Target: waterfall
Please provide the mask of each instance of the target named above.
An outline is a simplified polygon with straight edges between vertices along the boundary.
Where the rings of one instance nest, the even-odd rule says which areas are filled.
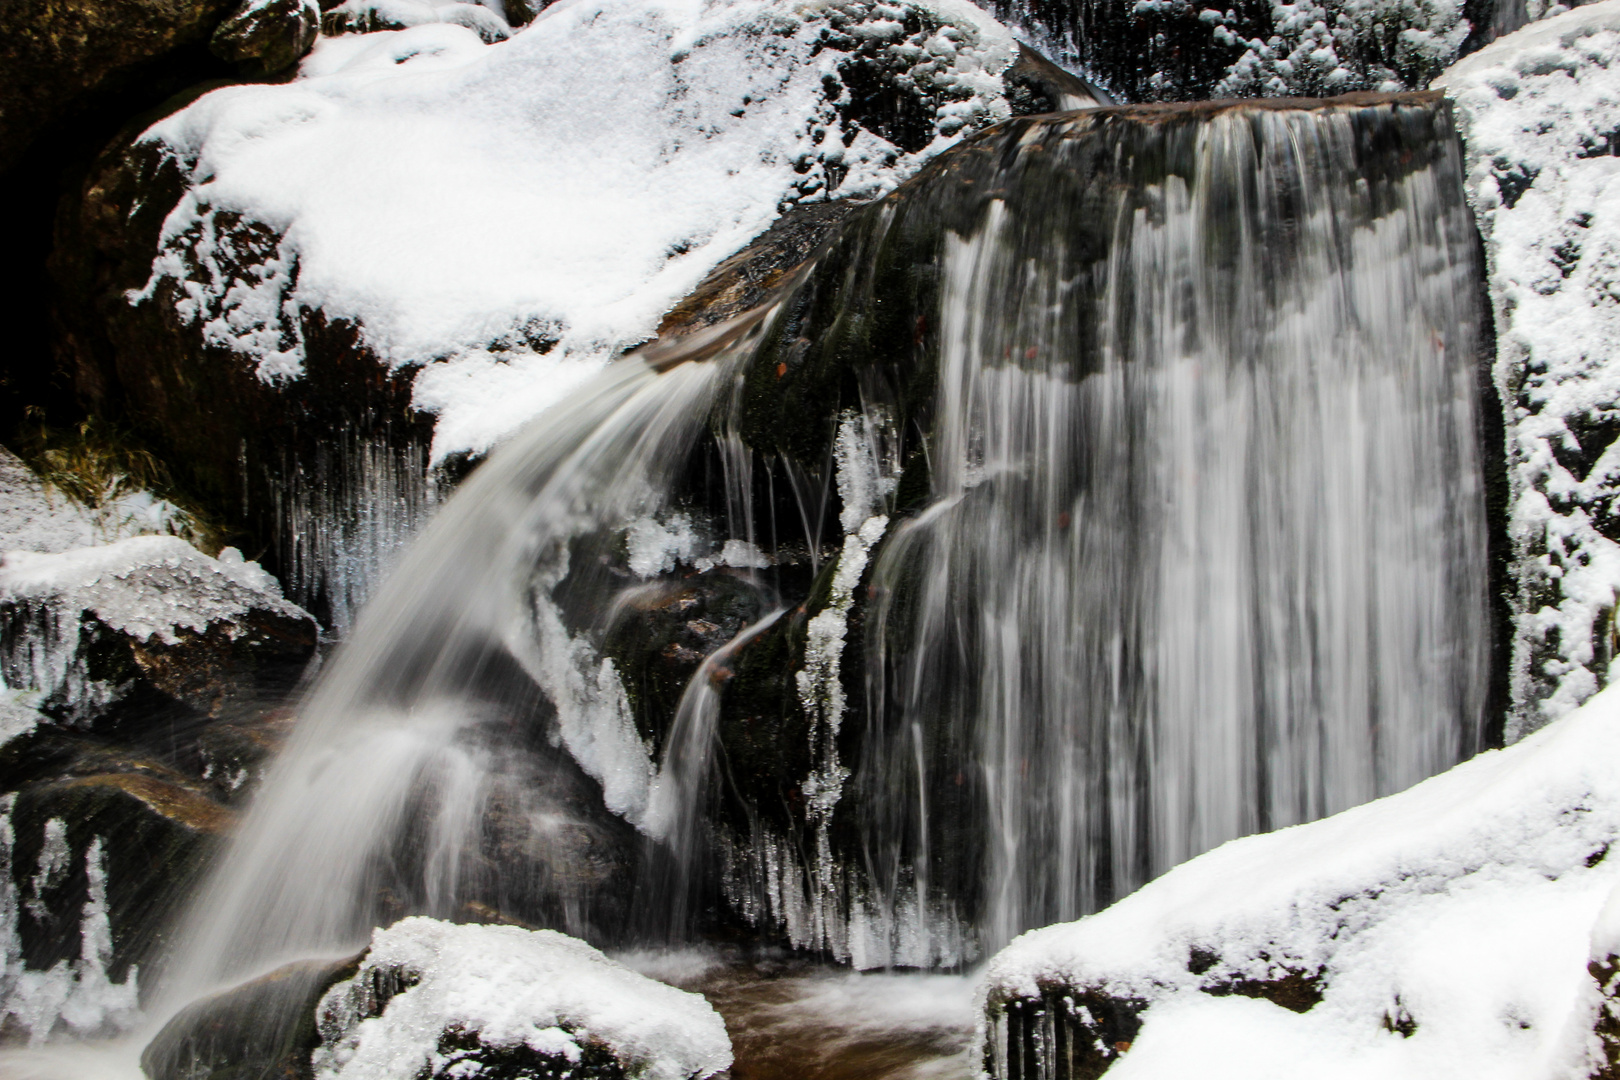
[[[1013,121],[965,142],[886,199],[857,211],[764,309],[625,358],[492,456],[453,497],[389,577],[301,710],[301,723],[184,928],[166,980],[174,1002],[289,959],[355,948],[372,926],[409,912],[543,922],[602,941],[698,934],[729,911],[792,943],[865,966],[961,966],[1031,927],[1082,915],[1223,840],[1319,817],[1407,786],[1478,750],[1485,736],[1492,635],[1481,436],[1479,274],[1449,111],[1437,94],[1325,102],[1123,108]]]
[[[929,793],[966,785],[982,798],[982,885],[975,928],[992,951],[1026,928],[1077,918],[1223,840],[1322,817],[1413,784],[1479,749],[1488,676],[1486,541],[1475,407],[1477,274],[1443,170],[1413,172],[1373,205],[1355,167],[1353,114],[1262,111],[1222,113],[1156,147],[1186,170],[1100,200],[1043,205],[1035,222],[992,200],[974,232],[945,238],[939,375],[931,451],[933,508],[902,525],[876,565],[869,712],[883,736],[867,765],[870,800],[917,811],[865,831],[870,862],[889,868],[942,847],[924,805]],[[1067,238],[1079,214],[1098,215],[1112,234],[1102,259],[1078,264]]]

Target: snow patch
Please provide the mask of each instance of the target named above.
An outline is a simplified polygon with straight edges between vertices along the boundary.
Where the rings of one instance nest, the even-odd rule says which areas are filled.
[[[101,546],[51,553],[12,551],[0,554],[0,605],[8,611],[8,632],[0,643],[0,671],[7,689],[60,700],[72,716],[87,716],[119,695],[119,687],[94,678],[81,649],[81,625],[87,614],[109,629],[140,640],[176,644],[185,631],[203,633],[216,623],[234,637],[239,619],[255,609],[301,620],[310,616],[282,598],[275,578],[232,548],[223,549],[218,559],[210,558],[175,536],[138,536]]]
[[[270,383],[299,378],[304,362],[300,311],[360,324],[365,342],[389,369],[419,365],[416,405],[439,414],[434,460],[456,451],[480,451],[562,397],[624,348],[651,337],[663,313],[795,200],[882,195],[971,128],[1010,115],[999,75],[1014,62],[1017,45],[1004,27],[960,0],[689,3],[682,0],[591,0],[556,4],[510,40],[485,46],[473,29],[440,21],[444,7],[417,2],[423,22],[406,29],[322,39],[290,84],[222,87],[148,130],[142,139],[176,164],[191,185],[165,222],[149,282],[129,299],[143,304],[163,290],[210,344],[240,353]],[[909,151],[847,120],[843,67],[857,49],[933,112],[931,141]],[[351,0],[390,14],[417,0]]]
[[[1182,865],[1096,916],[1023,934],[989,963],[980,992],[986,1002],[1089,989],[1146,1005],[1141,1032],[1109,1075],[1125,1078],[1180,1076],[1469,1077],[1510,1079],[1585,1074],[1593,988],[1587,965],[1594,941],[1606,949],[1614,938],[1613,921],[1601,917],[1620,881],[1620,863],[1609,852],[1620,839],[1620,689],[1613,689],[1507,750],[1487,752],[1411,789],[1320,821],[1234,841]],[[1292,974],[1318,980],[1322,1000],[1301,1015],[1266,1001],[1202,992],[1238,984],[1271,982]],[[986,1029],[999,1054],[1006,1033]]]

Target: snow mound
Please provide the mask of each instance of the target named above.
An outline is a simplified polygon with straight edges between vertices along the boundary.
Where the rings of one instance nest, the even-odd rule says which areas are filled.
[[[1168,873],[1096,916],[1023,934],[989,963],[981,991],[1000,1017],[985,1033],[1007,1076],[1008,1026],[1042,1009],[1062,1014],[1071,1030],[1109,1035],[1082,1049],[1113,1061],[1110,1080],[1182,1076],[1425,1078],[1515,1079],[1584,1075],[1600,1050],[1592,1032],[1600,995],[1587,966],[1595,942],[1599,955],[1613,951],[1614,918],[1599,918],[1620,880],[1620,858],[1609,853],[1620,837],[1620,689],[1615,689],[1507,750],[1487,752],[1409,790],[1310,824],[1231,842]]]
[[[509,38],[512,32],[507,23],[491,10],[478,4],[464,3],[459,0],[347,0],[322,16],[323,31],[334,35],[352,32],[366,33],[381,30],[396,30],[436,23],[459,25],[475,32],[483,42],[491,43]]]
[[[553,931],[530,931],[508,926],[466,926],[414,916],[374,933],[371,946],[354,978],[331,988],[317,1010],[322,1043],[312,1059],[317,1080],[395,1080],[480,1075],[480,1058],[515,1062],[525,1048],[537,1056],[530,1069],[549,1059],[562,1075],[573,1075],[570,1066],[620,1068],[626,1076],[648,1080],[698,1080],[730,1067],[733,1055],[723,1021],[702,997],[649,980],[580,941]]]
[[[163,292],[209,345],[232,348],[271,383],[302,375],[304,318],[358,323],[366,347],[391,369],[420,364],[414,404],[439,415],[434,454],[481,450],[575,388],[620,350],[651,337],[661,317],[712,269],[798,200],[881,196],[970,129],[1011,115],[1000,74],[1014,64],[1018,46],[1007,30],[963,0],[739,0],[564,0],[507,41],[487,45],[468,27],[434,20],[401,30],[323,39],[290,84],[222,87],[152,128],[141,139],[175,165],[188,187],[165,223],[150,280],[128,298],[142,304]],[[425,0],[351,0],[361,20],[418,3],[422,19],[445,17]]]
[[[1528,26],[1460,62],[1435,83],[1453,98],[1466,147],[1469,193],[1485,243],[1498,338],[1495,380],[1507,409],[1511,528],[1518,570],[1512,738],[1573,709],[1607,681],[1613,653],[1613,613],[1620,582],[1620,451],[1620,365],[1613,362],[1620,340],[1620,92],[1620,1],[1607,0]]]

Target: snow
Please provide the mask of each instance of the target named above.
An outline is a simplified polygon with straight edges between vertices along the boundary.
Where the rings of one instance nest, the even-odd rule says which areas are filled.
[[[1220,44],[1243,44],[1248,47],[1213,90],[1211,97],[1262,96],[1324,96],[1362,90],[1393,92],[1421,87],[1422,80],[1454,60],[1470,30],[1462,0],[1377,0],[1271,0],[1272,36],[1245,40],[1228,28],[1234,13],[1205,9],[1205,21],[1217,23],[1212,35]],[[1136,10],[1175,7],[1174,0],[1138,0]],[[1384,28],[1394,25],[1402,28],[1393,35]],[[1380,48],[1380,37],[1389,39],[1387,48]]]
[[[185,532],[190,520],[179,508],[147,491],[129,489],[115,482],[97,508],[85,508],[44,480],[11,452],[0,446],[0,551],[15,549],[56,553],[72,548],[113,541],[137,535]]]
[[[360,323],[366,344],[392,369],[419,364],[414,403],[439,415],[434,454],[480,450],[565,396],[622,349],[651,337],[663,313],[791,203],[827,195],[871,197],[888,191],[969,128],[1010,115],[1000,79],[1017,48],[1006,29],[961,0],[821,1],[564,0],[509,40],[487,46],[466,26],[431,20],[400,30],[322,39],[290,84],[222,87],[150,129],[142,138],[175,161],[191,185],[166,221],[149,283],[129,298],[138,304],[167,289],[207,342],[239,352],[270,383],[299,378],[304,366],[299,310]],[[863,40],[937,111],[934,140],[914,154],[842,121],[824,86],[839,87],[840,61]]]
[[[1237,840],[1178,867],[1096,916],[1023,934],[989,963],[980,991],[989,1000],[1032,996],[1047,988],[1097,989],[1110,996],[1147,1002],[1141,1032],[1108,1076],[1126,1080],[1180,1076],[1417,1078],[1424,1077],[1515,1078],[1586,1076],[1596,995],[1587,959],[1609,955],[1620,936],[1613,896],[1620,883],[1620,858],[1606,857],[1620,838],[1620,693],[1617,687],[1506,750],[1488,752],[1404,792],[1307,825]],[[1301,1015],[1264,1000],[1200,992],[1242,979],[1274,980],[1290,972],[1320,977],[1323,1000]],[[1201,975],[1190,971],[1195,950],[1215,960]],[[1417,1025],[1408,1038],[1390,1027],[1404,1018]]]
[[[90,611],[109,628],[140,638],[176,644],[181,630],[206,631],[210,623],[230,621],[258,608],[295,618],[307,617],[300,609],[281,598],[277,580],[255,562],[246,561],[236,549],[225,548],[218,559],[208,557],[175,536],[139,536],[106,545],[51,554],[8,551],[0,565],[0,601],[40,601],[52,603],[76,620],[80,611]]]
[[[1435,82],[1452,96],[1466,148],[1469,193],[1485,243],[1498,340],[1495,381],[1506,405],[1511,493],[1510,527],[1518,570],[1513,668],[1515,713],[1509,724],[1509,739],[1570,711],[1607,681],[1613,648],[1609,640],[1620,574],[1620,548],[1612,539],[1620,506],[1620,442],[1605,446],[1620,418],[1620,366],[1610,362],[1620,338],[1620,157],[1620,73],[1620,2],[1607,0],[1528,26],[1458,63]]]
[[[355,31],[364,32],[374,29],[401,29],[436,23],[458,25],[475,32],[482,41],[491,43],[509,38],[512,31],[503,18],[489,8],[456,0],[348,0],[329,11],[325,18],[324,23],[337,32]]]
[[[230,547],[212,559],[174,536],[136,536],[110,544],[52,553],[9,551],[0,554],[0,602],[12,611],[8,635],[0,644],[0,670],[4,676],[3,718],[46,697],[61,697],[70,715],[81,722],[118,695],[120,688],[94,679],[81,652],[81,614],[88,612],[108,628],[143,641],[177,644],[183,631],[205,632],[216,623],[234,637],[237,620],[251,611],[266,611],[301,620],[310,616],[282,598],[274,577]],[[6,730],[27,730],[21,721],[4,718]]]
[[[553,931],[530,931],[508,926],[465,926],[415,916],[374,932],[370,949],[355,977],[331,988],[317,1010],[322,1041],[312,1060],[317,1080],[411,1080],[453,1064],[454,1052],[439,1049],[440,1034],[456,1026],[486,1047],[526,1046],[578,1062],[586,1043],[602,1044],[619,1060],[628,1076],[651,1080],[701,1080],[731,1066],[732,1053],[724,1022],[703,998],[648,979],[580,941]],[[375,987],[395,978],[406,985],[373,1017]]]

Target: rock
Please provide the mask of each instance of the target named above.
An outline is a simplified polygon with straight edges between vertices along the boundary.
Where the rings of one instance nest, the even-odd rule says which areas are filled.
[[[40,710],[62,724],[83,727],[130,724],[159,711],[180,707],[183,714],[218,718],[239,705],[278,697],[288,690],[314,652],[317,631],[310,616],[281,598],[273,578],[229,548],[215,561],[175,537],[149,536],[55,554],[8,552],[0,564],[0,620],[7,629],[0,647],[0,669],[9,687],[37,692]]]
[[[702,1080],[729,1067],[733,1057],[723,1021],[703,998],[643,977],[577,940],[552,931],[531,931],[508,926],[461,926],[413,917],[375,933],[354,977],[333,986],[321,1001],[318,1014],[320,1045],[313,1056],[314,1071],[333,1080],[448,1080],[453,1077],[510,1080],[532,1077],[670,1080]]]
[[[267,1076],[285,1080],[312,1080],[311,1056],[321,1043],[316,1027],[317,1004],[334,984],[355,977],[362,956],[333,961],[305,961],[288,964],[264,976],[185,1007],[168,1021],[141,1053],[141,1068],[150,1080],[258,1080]]]
[[[1465,147],[1466,187],[1481,236],[1497,336],[1492,378],[1506,415],[1507,475],[1500,478],[1501,534],[1513,540],[1511,579],[1498,586],[1510,604],[1514,628],[1507,740],[1517,739],[1576,706],[1603,686],[1619,646],[1613,597],[1620,586],[1620,485],[1610,464],[1620,452],[1620,390],[1611,365],[1591,358],[1613,355],[1620,342],[1620,209],[1610,179],[1620,128],[1620,105],[1611,73],[1620,57],[1620,5],[1600,2],[1533,24],[1458,63],[1435,82],[1453,101]]]
[[[203,46],[234,5],[234,0],[138,0],[113,6],[94,2],[20,0],[7,4],[0,18],[0,174],[12,169],[45,131],[98,103],[130,90],[144,94],[141,82],[162,75],[161,67],[188,64],[183,52]]]
[[[318,310],[301,310],[293,319],[306,363],[302,379],[289,383],[265,380],[234,351],[198,339],[198,326],[177,315],[185,291],[162,289],[147,303],[131,305],[125,294],[146,284],[165,218],[183,196],[184,178],[177,163],[154,145],[125,139],[108,148],[92,169],[71,212],[62,217],[51,264],[59,288],[57,355],[88,407],[99,415],[120,417],[159,450],[179,485],[245,535],[258,539],[292,595],[329,625],[345,630],[376,575],[437,501],[426,457],[433,421],[411,406],[410,379],[379,362],[352,322],[330,321]],[[216,266],[224,275],[254,276],[254,261],[275,238],[264,225],[228,216],[230,258]]]
[[[250,77],[274,75],[292,68],[312,48],[320,30],[320,11],[314,0],[243,0],[241,6],[218,26],[209,43],[211,51],[217,56],[236,65],[239,71]]]
[[[1610,689],[1533,740],[1477,757],[1399,794],[1305,825],[1237,840],[1182,864],[1097,915],[1026,933],[991,960],[983,975],[987,1017],[981,1049],[987,1074],[1002,1080],[1097,1076],[1122,1054],[1148,1056],[1136,1064],[1145,1075],[1196,1075],[1199,1061],[1239,1052],[1257,1075],[1318,1075],[1330,1064],[1353,1075],[1424,1076],[1436,1052],[1464,1072],[1503,1067],[1533,1072],[1533,1062],[1579,1062],[1595,1076],[1612,1077],[1619,1056],[1614,1001],[1620,944],[1620,870],[1610,855],[1620,836],[1620,771],[1607,756],[1620,739],[1620,696]]]
[[[642,306],[614,323],[613,341],[585,328],[602,306],[570,302],[577,274],[553,289],[550,270],[530,263],[558,246],[558,229],[538,226],[513,265],[486,265],[489,288],[468,291],[464,274],[448,272],[488,221],[476,190],[418,200],[407,182],[330,217],[315,207],[334,187],[279,188],[273,213],[233,180],[240,108],[345,110],[373,91],[340,89],[356,72],[319,73],[295,83],[212,95],[139,140],[109,146],[62,217],[51,268],[61,291],[57,356],[92,411],[123,419],[157,450],[197,501],[262,547],[293,598],[340,632],[391,552],[435,503],[428,448],[438,422],[440,460],[478,453],[556,396],[548,391],[649,335],[689,286],[687,276],[631,280],[668,260],[719,263],[781,208],[879,192],[949,140],[1001,117],[1091,100],[1085,84],[1020,49],[1007,31],[968,9],[908,1],[893,20],[865,0],[824,7],[762,9],[733,26],[718,8],[688,34],[701,55],[728,50],[725,62],[687,65],[680,49],[624,52],[642,33],[666,34],[666,27],[579,28],[577,55],[609,46],[615,62],[559,73],[556,22],[512,41],[499,79],[477,74],[498,61],[469,54],[467,94],[448,101],[438,79],[416,81],[410,59],[429,46],[401,40],[388,82],[418,103],[407,109],[379,102],[393,118],[420,114],[459,128],[511,113],[507,80],[533,77],[532,91],[560,103],[496,125],[488,146],[529,146],[546,161],[568,161],[584,133],[619,124],[614,108],[628,94],[668,83],[670,101],[697,93],[740,146],[739,159],[769,161],[770,177],[721,170],[713,196],[739,208],[654,244],[613,288]],[[440,23],[457,22],[489,40],[506,35],[505,24],[485,6],[407,0],[349,0],[322,15],[328,33],[407,27],[405,35],[431,31],[431,50],[478,47]],[[400,224],[389,217],[394,194],[434,211],[412,231],[446,248],[404,282],[421,296],[373,289],[360,306],[333,306],[322,276],[355,280],[320,260],[363,258],[369,273],[404,261],[366,256],[366,236],[397,243]],[[734,291],[727,305],[747,305],[800,260],[834,210],[808,209],[770,234],[759,262],[732,266],[704,288]],[[359,241],[306,249],[305,212],[357,226]],[[781,48],[790,83],[731,84],[735,73]],[[288,169],[305,154],[274,125],[252,143]],[[398,335],[424,312],[450,313],[453,335],[408,341]],[[555,185],[542,185],[523,201],[566,216],[569,206],[543,207]],[[663,151],[651,146],[632,170],[662,168]],[[606,80],[602,94],[577,95],[580,78]],[[504,150],[481,175],[502,177]],[[580,108],[596,119],[553,125]],[[390,178],[425,175],[403,162]],[[460,122],[460,104],[486,101]],[[242,195],[215,198],[220,181]],[[327,128],[298,125],[298,140]],[[512,230],[545,216],[512,217]],[[690,178],[678,190],[711,190]],[[708,133],[678,145],[710,145]]]

